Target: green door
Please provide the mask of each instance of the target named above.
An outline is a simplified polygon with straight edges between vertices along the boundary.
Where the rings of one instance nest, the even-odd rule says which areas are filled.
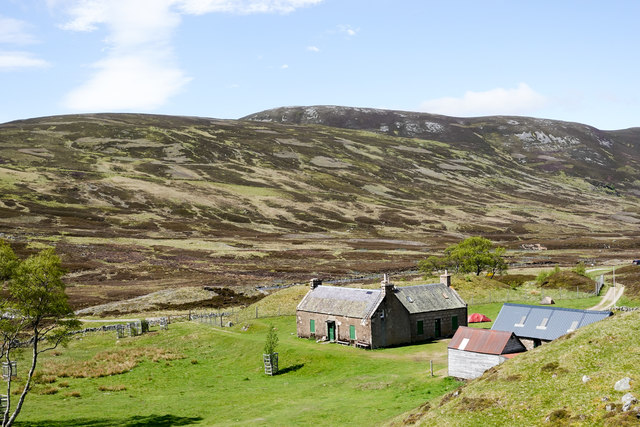
[[[424,333],[424,325],[423,320],[419,320],[418,322],[417,320],[417,335],[423,335]]]
[[[351,340],[355,340],[356,338],[356,332],[355,327],[354,325],[350,325],[350,338]]]
[[[335,323],[333,322],[328,322],[328,334],[330,342],[335,340]]]
[[[458,328],[458,316],[452,316],[452,334],[455,333]]]
[[[437,338],[441,337],[441,319],[435,319],[435,324],[434,337]]]
[[[314,319],[310,319],[310,333],[316,334],[315,333],[315,321]]]

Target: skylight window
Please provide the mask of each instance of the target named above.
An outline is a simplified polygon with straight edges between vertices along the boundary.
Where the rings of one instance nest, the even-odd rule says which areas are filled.
[[[461,343],[460,344],[458,348],[460,350],[464,350],[469,342],[469,338],[463,338]]]
[[[514,327],[524,327],[524,322],[526,321],[526,317],[528,316],[522,316],[519,323],[514,324]]]
[[[550,318],[547,317],[543,318],[540,324],[541,325],[536,326],[536,329],[541,329],[543,330],[547,328],[547,324],[549,319]]]
[[[570,327],[567,331],[568,332],[572,332],[576,330],[578,326],[579,322],[579,321],[575,320],[577,321],[573,321]]]
[[[406,298],[409,303],[413,303],[414,301],[411,297],[407,295]]]
[[[443,292],[442,294],[445,299],[449,299],[449,296],[445,293]]]

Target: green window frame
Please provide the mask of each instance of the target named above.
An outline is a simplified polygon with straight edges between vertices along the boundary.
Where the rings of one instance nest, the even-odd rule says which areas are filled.
[[[316,332],[315,329],[315,321],[314,319],[310,319],[310,331],[311,333],[315,333]]]
[[[350,325],[349,330],[350,334],[350,338],[351,340],[355,340],[356,338],[356,330],[354,325]]]
[[[418,320],[417,323],[417,334],[419,335],[423,335],[424,333],[424,324],[423,320]]]

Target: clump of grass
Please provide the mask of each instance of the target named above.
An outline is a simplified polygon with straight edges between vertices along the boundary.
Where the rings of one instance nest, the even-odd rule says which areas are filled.
[[[66,398],[67,397],[71,397],[80,398],[81,396],[80,392],[76,391],[71,391],[67,393],[65,393]]]
[[[191,364],[198,364],[198,360],[196,359],[192,359],[191,362]]]
[[[59,389],[56,387],[50,387],[48,388],[47,388],[40,390],[39,394],[44,395],[52,395],[58,393]]]
[[[39,384],[49,384],[53,383],[57,380],[57,376],[55,375],[48,375],[46,372],[42,371],[36,371],[33,376],[33,379],[34,383]]]
[[[63,381],[58,384],[59,387],[63,388],[67,388],[69,387],[69,383],[67,381]]]
[[[105,351],[97,354],[91,359],[87,361],[71,362],[61,363],[55,362],[51,363],[44,368],[44,372],[49,375],[61,377],[84,378],[94,378],[103,377],[120,374],[130,371],[143,360],[146,359],[156,362],[162,360],[166,361],[180,359],[184,357],[183,355],[159,348],[149,347],[144,348],[135,348]]]
[[[117,391],[124,391],[127,389],[125,385],[121,384],[116,384],[118,385],[108,385],[110,386],[105,385],[101,385],[98,389],[101,391],[110,391],[108,392]]]
[[[498,402],[494,399],[482,396],[477,398],[469,397],[462,397],[461,401],[457,408],[461,411],[470,412],[482,411],[483,410],[488,409],[496,404]]]
[[[570,417],[570,413],[565,409],[557,409],[559,410],[555,410],[549,414],[546,418],[547,423],[548,422],[557,423]]]

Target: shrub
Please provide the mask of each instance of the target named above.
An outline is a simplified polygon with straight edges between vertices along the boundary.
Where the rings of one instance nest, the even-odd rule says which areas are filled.
[[[573,271],[578,274],[582,276],[586,276],[586,267],[584,263],[585,262],[579,262],[576,266]]]

